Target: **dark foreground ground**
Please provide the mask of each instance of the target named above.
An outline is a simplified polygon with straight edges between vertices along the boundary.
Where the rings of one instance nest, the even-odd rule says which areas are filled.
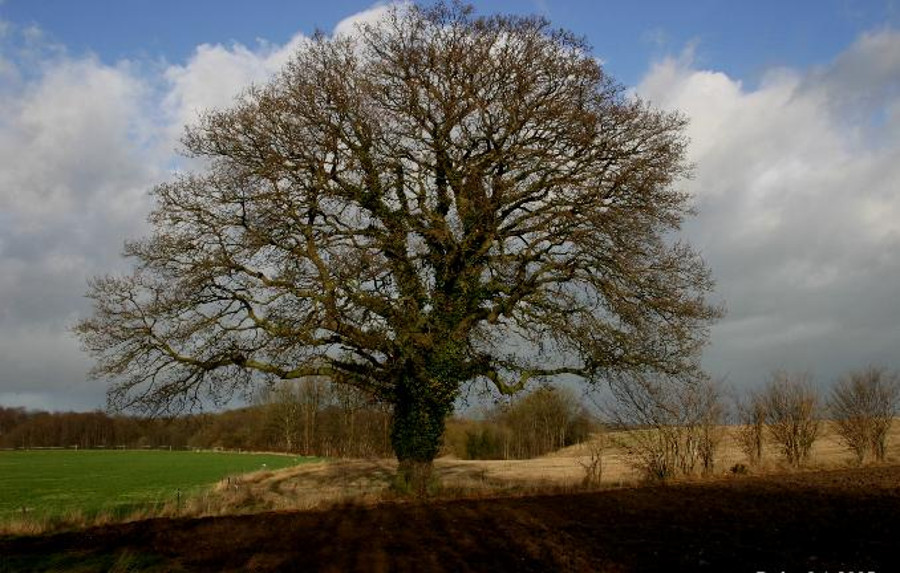
[[[0,539],[0,571],[474,571],[696,571],[773,572],[900,571],[900,465],[856,470],[844,470],[588,493],[495,499],[382,504],[376,507],[345,507],[323,512],[279,513],[200,519],[160,519],[45,537]]]

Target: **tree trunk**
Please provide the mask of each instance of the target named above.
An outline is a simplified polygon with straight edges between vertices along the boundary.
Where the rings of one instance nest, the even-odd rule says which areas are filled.
[[[433,462],[439,451],[444,430],[446,418],[452,408],[452,402],[443,402],[425,394],[423,390],[413,387],[413,383],[399,389],[394,407],[391,431],[391,442],[396,456],[399,462],[398,473],[398,489],[420,496],[425,495],[431,482]]]
[[[422,461],[410,459],[399,459],[399,460],[397,480],[398,479],[397,489],[403,493],[408,493],[416,497],[425,497],[429,492],[429,487],[432,483],[433,467],[433,461]]]

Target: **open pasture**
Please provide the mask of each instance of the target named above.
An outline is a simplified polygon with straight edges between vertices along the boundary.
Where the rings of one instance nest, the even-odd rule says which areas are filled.
[[[0,522],[25,515],[52,516],[75,512],[88,515],[106,512],[121,515],[148,505],[175,502],[229,476],[262,470],[275,470],[289,467],[311,459],[285,455],[174,451],[104,450],[0,451]]]

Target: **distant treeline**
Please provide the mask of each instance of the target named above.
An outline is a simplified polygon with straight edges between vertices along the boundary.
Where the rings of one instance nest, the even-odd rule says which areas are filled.
[[[0,406],[0,448],[76,447],[81,448],[188,448],[278,451],[329,457],[387,457],[393,455],[390,442],[390,409],[356,390],[317,379],[283,383],[258,393],[251,406],[219,412],[150,419],[142,417],[109,414],[101,411],[82,413],[69,412],[53,413]],[[534,457],[587,439],[593,427],[591,418],[570,392],[562,389],[540,388],[511,402],[495,406],[479,419],[455,418],[449,421],[444,440],[444,452],[465,459],[512,459]]]
[[[455,418],[449,422],[444,438],[444,450],[462,459],[523,459],[535,457],[587,440],[597,427],[595,419],[580,403],[571,391],[565,388],[541,387],[511,402],[499,404],[490,409],[482,419]]]
[[[135,416],[113,415],[100,411],[84,413],[65,412],[55,413],[0,407],[0,448],[76,447],[81,448],[128,448],[158,447],[279,451],[329,457],[391,456],[389,437],[390,412],[358,393],[315,380],[307,380],[300,383],[284,384],[260,394],[251,406],[215,413],[190,414],[176,417],[151,419]]]

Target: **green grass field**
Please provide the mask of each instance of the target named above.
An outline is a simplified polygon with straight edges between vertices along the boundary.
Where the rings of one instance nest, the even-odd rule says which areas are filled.
[[[273,470],[291,466],[315,459],[281,455],[170,451],[85,451],[58,450],[54,451],[20,451],[0,452],[0,522],[26,514],[52,516],[74,511],[90,516],[102,511],[119,514],[151,504],[164,503],[176,499],[180,490],[182,496],[192,495],[226,477],[264,469]]]

